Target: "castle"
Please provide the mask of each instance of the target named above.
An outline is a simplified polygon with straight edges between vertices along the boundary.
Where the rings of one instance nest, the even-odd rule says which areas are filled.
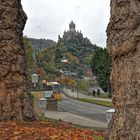
[[[75,24],[72,20],[71,23],[69,25],[69,30],[68,31],[64,31],[64,33],[61,39],[60,34],[58,37],[58,42],[62,42],[70,40],[71,38],[78,37],[83,38],[83,33],[82,35],[81,31],[76,31],[75,27],[76,29],[76,25]]]

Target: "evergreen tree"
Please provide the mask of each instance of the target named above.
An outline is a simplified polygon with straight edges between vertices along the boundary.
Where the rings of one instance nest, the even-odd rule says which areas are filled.
[[[102,49],[104,48],[100,48],[98,49],[97,49],[93,57],[91,62],[91,66],[93,73],[97,78],[97,80],[99,84],[99,85],[105,92],[109,92],[110,94],[111,90],[110,85],[110,81],[111,65],[111,61],[110,56],[109,56],[106,48]]]
[[[55,51],[55,62],[56,62],[60,61],[63,56],[60,49],[58,47]]]

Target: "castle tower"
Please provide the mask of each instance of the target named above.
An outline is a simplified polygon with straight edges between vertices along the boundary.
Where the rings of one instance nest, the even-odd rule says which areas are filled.
[[[73,21],[71,21],[71,24],[70,22],[69,27],[70,31],[75,32],[75,25]]]

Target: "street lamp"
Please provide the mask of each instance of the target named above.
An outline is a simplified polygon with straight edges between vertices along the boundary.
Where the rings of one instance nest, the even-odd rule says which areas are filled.
[[[45,116],[45,112],[46,108],[47,100],[46,98],[41,98],[39,101],[39,105],[42,111],[43,117]]]
[[[37,83],[38,83],[38,77],[40,77],[36,74],[32,74],[31,77],[33,85],[34,89],[35,88]]]

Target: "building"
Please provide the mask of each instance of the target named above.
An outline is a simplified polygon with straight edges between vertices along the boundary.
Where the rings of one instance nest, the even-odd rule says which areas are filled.
[[[82,35],[81,31],[76,31],[76,25],[72,20],[69,24],[69,29],[67,32],[65,29],[64,33],[62,37],[59,35],[58,36],[58,41],[59,43],[67,41],[72,39],[73,38],[80,37],[78,38],[83,38],[83,33]],[[90,40],[89,42],[91,43]]]

